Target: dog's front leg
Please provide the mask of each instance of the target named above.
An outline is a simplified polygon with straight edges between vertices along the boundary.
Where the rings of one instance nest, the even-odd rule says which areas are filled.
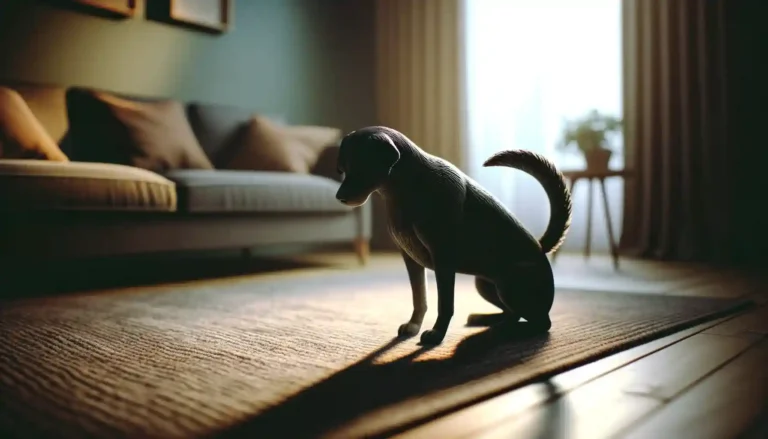
[[[454,313],[454,298],[455,276],[456,273],[454,264],[448,261],[435,260],[435,272],[438,296],[438,317],[432,329],[424,332],[421,337],[421,343],[425,345],[433,345],[441,343],[445,336]]]
[[[409,255],[403,251],[401,252],[405,263],[412,291],[413,311],[410,320],[399,327],[398,332],[398,337],[408,337],[416,335],[420,331],[425,314],[427,310],[427,304],[426,291],[427,287],[426,280],[426,272],[425,268],[412,259]]]

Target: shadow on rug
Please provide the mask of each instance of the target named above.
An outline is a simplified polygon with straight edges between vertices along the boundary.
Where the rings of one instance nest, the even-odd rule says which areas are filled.
[[[476,371],[460,381],[470,381],[496,372],[499,367],[510,368],[520,365],[536,357],[549,340],[550,334],[526,335],[524,324],[516,325],[501,325],[485,329],[461,340],[450,358],[414,361],[434,348],[424,346],[389,362],[377,363],[379,358],[406,340],[396,338],[370,354],[361,361],[296,395],[279,405],[266,411],[250,421],[226,432],[226,436],[239,437],[267,437],[276,433],[288,437],[314,437],[331,432],[337,427],[358,417],[380,409],[417,396],[448,389],[462,382],[451,383],[444,375],[445,371],[474,363],[479,364],[485,363],[487,367],[478,367]],[[366,419],[360,431],[338,433],[344,436],[354,437],[360,434],[367,436],[388,432],[378,430],[386,424],[398,430],[408,424],[392,425],[393,417],[384,412],[377,415],[382,419]],[[500,364],[498,360],[488,358],[489,353],[509,344],[515,344],[524,348],[526,355],[513,358]]]

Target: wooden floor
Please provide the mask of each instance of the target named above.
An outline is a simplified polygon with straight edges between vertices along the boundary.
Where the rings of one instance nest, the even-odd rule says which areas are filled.
[[[451,414],[397,436],[410,439],[453,438],[579,438],[592,439],[612,437],[641,438],[768,438],[768,293],[764,287],[764,280],[735,273],[707,271],[707,282],[697,281],[694,275],[689,282],[662,289],[648,288],[649,293],[706,296],[750,296],[759,306],[742,314],[704,324],[612,356],[541,382],[513,391]],[[597,257],[588,262],[576,255],[568,255],[555,271],[582,272],[597,283],[602,277],[594,274],[611,264],[606,258]],[[663,272],[670,266],[635,261],[623,262],[623,275],[631,277],[639,273]],[[647,276],[648,282],[653,283],[652,276]]]

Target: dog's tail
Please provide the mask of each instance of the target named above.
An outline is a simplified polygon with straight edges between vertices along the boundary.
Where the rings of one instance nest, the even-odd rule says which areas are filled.
[[[546,230],[539,242],[545,254],[555,250],[563,243],[571,223],[572,211],[572,202],[571,195],[563,175],[550,160],[543,156],[533,152],[524,150],[506,150],[493,155],[485,162],[483,166],[505,166],[520,170],[532,176],[543,186],[550,202],[550,219]]]

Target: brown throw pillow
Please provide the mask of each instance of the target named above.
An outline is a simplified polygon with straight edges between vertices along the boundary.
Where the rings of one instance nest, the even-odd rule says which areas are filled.
[[[130,165],[156,172],[161,172],[173,169],[210,169],[214,168],[195,136],[188,121],[182,103],[172,100],[142,101],[123,98],[108,93],[83,90],[76,90],[68,94],[67,101],[72,139],[76,156],[81,160]]]
[[[228,159],[222,164],[221,169],[308,173],[316,163],[323,149],[338,142],[341,136],[341,131],[335,128],[316,126],[290,126],[281,124],[259,115],[254,115],[242,129],[236,141],[229,150]]]
[[[20,94],[14,90],[4,87],[0,87],[0,158],[15,159],[36,159],[67,162],[68,158],[42,126]]]

